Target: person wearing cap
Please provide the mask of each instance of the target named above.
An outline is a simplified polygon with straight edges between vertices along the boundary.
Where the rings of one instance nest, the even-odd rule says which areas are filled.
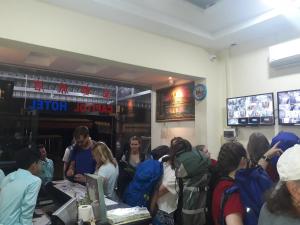
[[[280,179],[278,183],[274,189],[268,197],[266,202],[262,208],[260,214],[259,221],[258,225],[300,225],[300,159],[300,145],[297,144],[292,147],[286,150],[280,157],[277,163],[277,168],[279,175]]]

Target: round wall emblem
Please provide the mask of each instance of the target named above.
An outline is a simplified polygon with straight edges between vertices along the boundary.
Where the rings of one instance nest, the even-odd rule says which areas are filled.
[[[207,89],[205,85],[203,84],[199,84],[195,85],[193,92],[194,97],[197,101],[201,101],[202,100],[206,97],[207,93]]]

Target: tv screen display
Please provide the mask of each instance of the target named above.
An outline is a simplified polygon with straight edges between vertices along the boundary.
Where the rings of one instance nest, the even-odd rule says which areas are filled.
[[[278,110],[278,116],[279,124],[284,125],[300,125],[300,90],[293,90],[291,91],[278,92],[277,94]]]
[[[227,98],[227,126],[237,126],[260,125],[274,125],[274,110],[273,97],[273,93],[266,93],[268,94],[263,94],[247,96],[231,98]]]

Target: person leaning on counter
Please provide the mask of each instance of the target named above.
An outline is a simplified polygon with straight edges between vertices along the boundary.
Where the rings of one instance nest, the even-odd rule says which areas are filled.
[[[66,174],[68,178],[73,178],[74,180],[78,182],[82,182],[83,176],[86,173],[94,174],[96,163],[92,155],[92,148],[94,143],[91,139],[89,135],[89,129],[85,126],[80,126],[75,129],[73,137],[74,136],[76,144],[76,145],[73,150],[71,156],[70,164]]]
[[[0,185],[0,224],[11,225],[32,225],[32,219],[37,199],[38,194],[41,186],[41,179],[35,175],[40,173],[40,168],[39,161],[40,157],[37,151],[26,149],[24,149],[17,152],[15,158],[18,170],[9,174],[5,177]]]

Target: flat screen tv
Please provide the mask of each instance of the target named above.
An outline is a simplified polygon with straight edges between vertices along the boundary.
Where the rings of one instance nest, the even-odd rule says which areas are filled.
[[[300,125],[300,90],[292,90],[290,91],[285,91],[279,92],[277,93],[278,111],[278,121],[280,125]]]
[[[274,125],[274,108],[273,93],[268,93],[262,94],[255,95],[230,98],[227,99],[227,126],[249,126],[254,125],[252,126],[263,125]]]

